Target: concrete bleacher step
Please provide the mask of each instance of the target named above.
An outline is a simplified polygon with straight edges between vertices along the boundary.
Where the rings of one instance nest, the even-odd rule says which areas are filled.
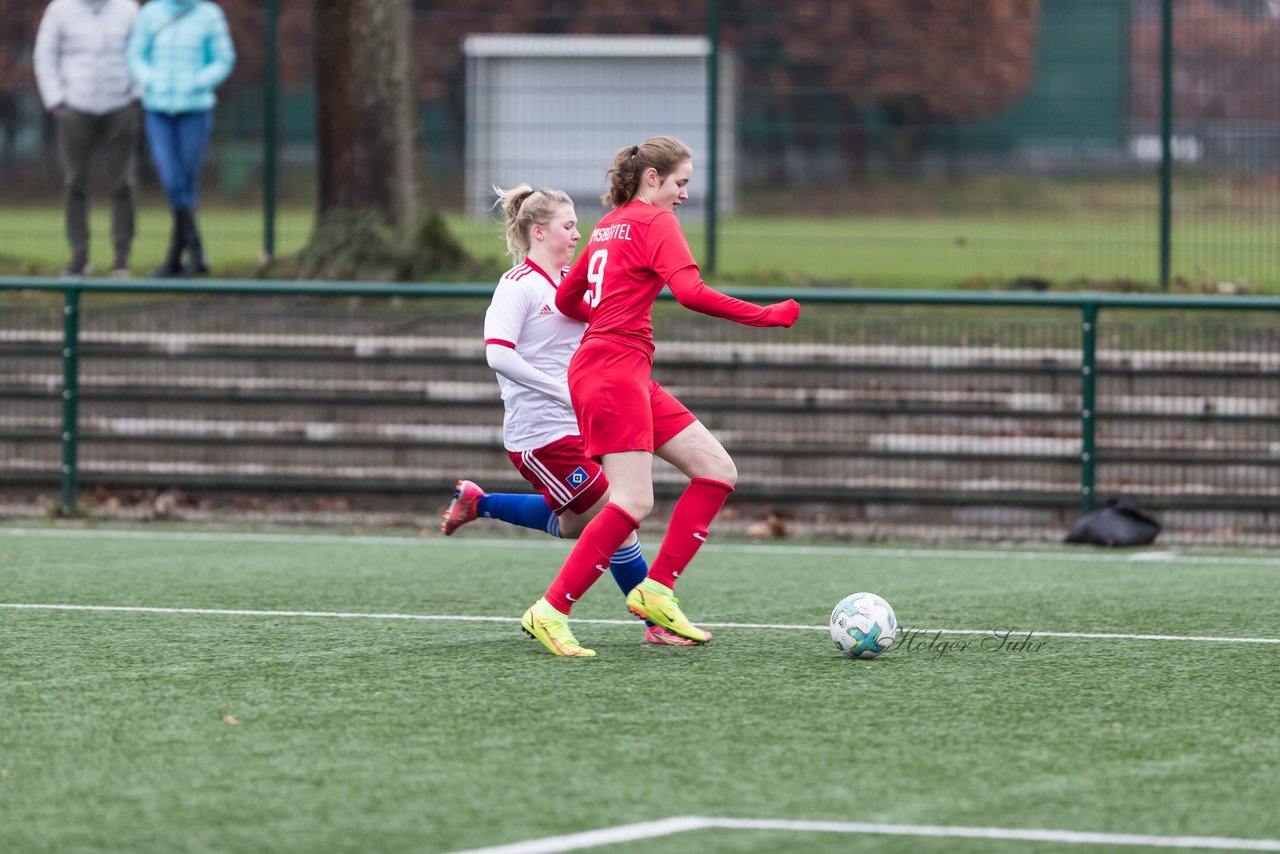
[[[225,371],[193,374],[128,369],[104,370],[96,366],[81,368],[80,383],[83,396],[140,398],[156,396],[205,402],[221,400],[276,402],[338,399],[355,406],[376,402],[409,404],[425,401],[449,403],[493,402],[499,396],[491,374],[480,380],[465,381],[403,376],[344,376],[337,372],[325,372],[313,377],[294,372],[279,376],[226,375]],[[733,386],[706,382],[695,384],[663,383],[676,395],[710,409],[754,410],[773,409],[794,414],[830,411],[889,411],[911,407],[978,414],[1023,413],[1061,416],[1079,412],[1079,389],[1054,393],[1030,392],[1023,389],[985,389],[968,386],[933,388],[852,388],[828,386],[824,384],[797,388],[793,386]],[[1280,396],[1230,393],[1218,380],[1206,381],[1202,389],[1183,385],[1159,395],[1148,385],[1134,394],[1110,389],[1106,377],[1099,379],[1098,410],[1108,416],[1131,415],[1250,417],[1280,418]],[[62,390],[62,372],[18,370],[11,362],[0,368],[0,392],[9,397],[52,395]]]
[[[848,418],[833,426],[790,417],[773,420],[756,416],[736,425],[718,424],[717,435],[723,443],[755,454],[781,450],[792,455],[822,455],[844,453],[963,456],[1074,458],[1079,449],[1078,424],[1064,419],[1057,430],[1028,430],[1018,420],[985,418],[966,433],[939,428],[939,419],[914,418],[908,431],[877,419],[878,429],[850,431]],[[139,441],[232,442],[247,445],[280,443],[409,446],[457,445],[496,448],[501,445],[501,424],[470,419],[455,422],[407,423],[385,421],[201,417],[207,413],[176,414],[170,406],[164,416],[91,414],[78,419],[82,437],[92,440]],[[1181,426],[1161,425],[1168,433],[1149,429],[1142,421],[1127,431],[1110,428],[1100,431],[1109,452],[1147,457],[1164,451],[1182,458],[1195,457],[1280,458],[1280,438],[1266,431],[1244,429],[1230,436],[1197,434],[1197,422]],[[0,436],[12,440],[57,439],[61,429],[61,417],[52,406],[44,414],[0,415]],[[942,426],[953,426],[960,418],[948,418]],[[905,417],[896,426],[909,426]]]

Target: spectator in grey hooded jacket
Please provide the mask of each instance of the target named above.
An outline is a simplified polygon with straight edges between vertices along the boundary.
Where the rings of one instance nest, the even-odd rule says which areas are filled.
[[[135,231],[135,201],[138,137],[141,125],[140,92],[129,73],[124,52],[140,6],[133,0],[53,0],[44,11],[36,37],[33,60],[38,88],[44,105],[53,113],[57,124],[60,156],[64,174],[65,231],[72,255],[63,275],[84,275],[88,270],[90,239],[88,220],[88,190],[91,163],[96,153],[110,183],[112,241],[114,246],[111,275],[128,277],[130,253]]]

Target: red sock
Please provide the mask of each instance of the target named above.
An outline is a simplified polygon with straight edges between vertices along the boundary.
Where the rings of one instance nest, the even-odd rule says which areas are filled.
[[[640,527],[631,515],[617,505],[609,503],[586,525],[560,571],[546,592],[547,601],[559,611],[568,614],[572,606],[609,567],[612,556],[632,532]]]
[[[732,485],[707,478],[694,478],[675,505],[668,529],[658,554],[650,567],[648,577],[668,587],[674,587],[675,581],[693,558],[707,537],[710,524],[734,489]]]

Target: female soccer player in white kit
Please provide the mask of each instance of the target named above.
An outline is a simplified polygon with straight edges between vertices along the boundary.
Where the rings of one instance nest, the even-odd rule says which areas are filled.
[[[549,189],[534,190],[527,184],[508,190],[495,189],[504,219],[507,247],[516,265],[501,277],[485,317],[484,334],[487,363],[496,373],[504,406],[503,443],[514,466],[537,491],[539,495],[486,493],[472,481],[460,480],[440,526],[446,536],[480,515],[566,537],[574,538],[608,501],[609,487],[599,463],[585,456],[566,381],[569,362],[580,342],[586,324],[563,315],[555,306],[555,293],[571,262],[580,237],[573,200],[565,193]],[[608,566],[624,595],[642,581],[649,571],[634,532],[613,554]],[[662,645],[687,646],[693,642],[649,622],[644,641]]]

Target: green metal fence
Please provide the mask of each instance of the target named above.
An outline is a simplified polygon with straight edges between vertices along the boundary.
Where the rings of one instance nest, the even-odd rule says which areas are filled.
[[[1280,537],[1280,298],[783,289],[748,289],[735,294],[762,301],[796,297],[806,307],[792,330],[754,330],[694,315],[665,300],[655,310],[659,349],[654,371],[721,437],[740,464],[743,524],[774,516],[814,533],[922,537],[1049,537],[1111,495],[1129,493],[1166,519],[1167,539],[1193,543],[1275,545]],[[490,285],[330,282],[57,280],[0,278],[0,394],[6,414],[0,420],[1,478],[7,516],[40,512],[29,498],[54,488],[58,515],[120,515],[122,492],[223,496],[184,518],[217,520],[239,505],[261,524],[301,517],[297,502],[347,508],[332,519],[377,518],[422,523],[457,477],[483,477],[491,488],[524,490],[501,451],[501,404],[481,351],[481,325]],[[664,495],[679,480],[658,474]]]

